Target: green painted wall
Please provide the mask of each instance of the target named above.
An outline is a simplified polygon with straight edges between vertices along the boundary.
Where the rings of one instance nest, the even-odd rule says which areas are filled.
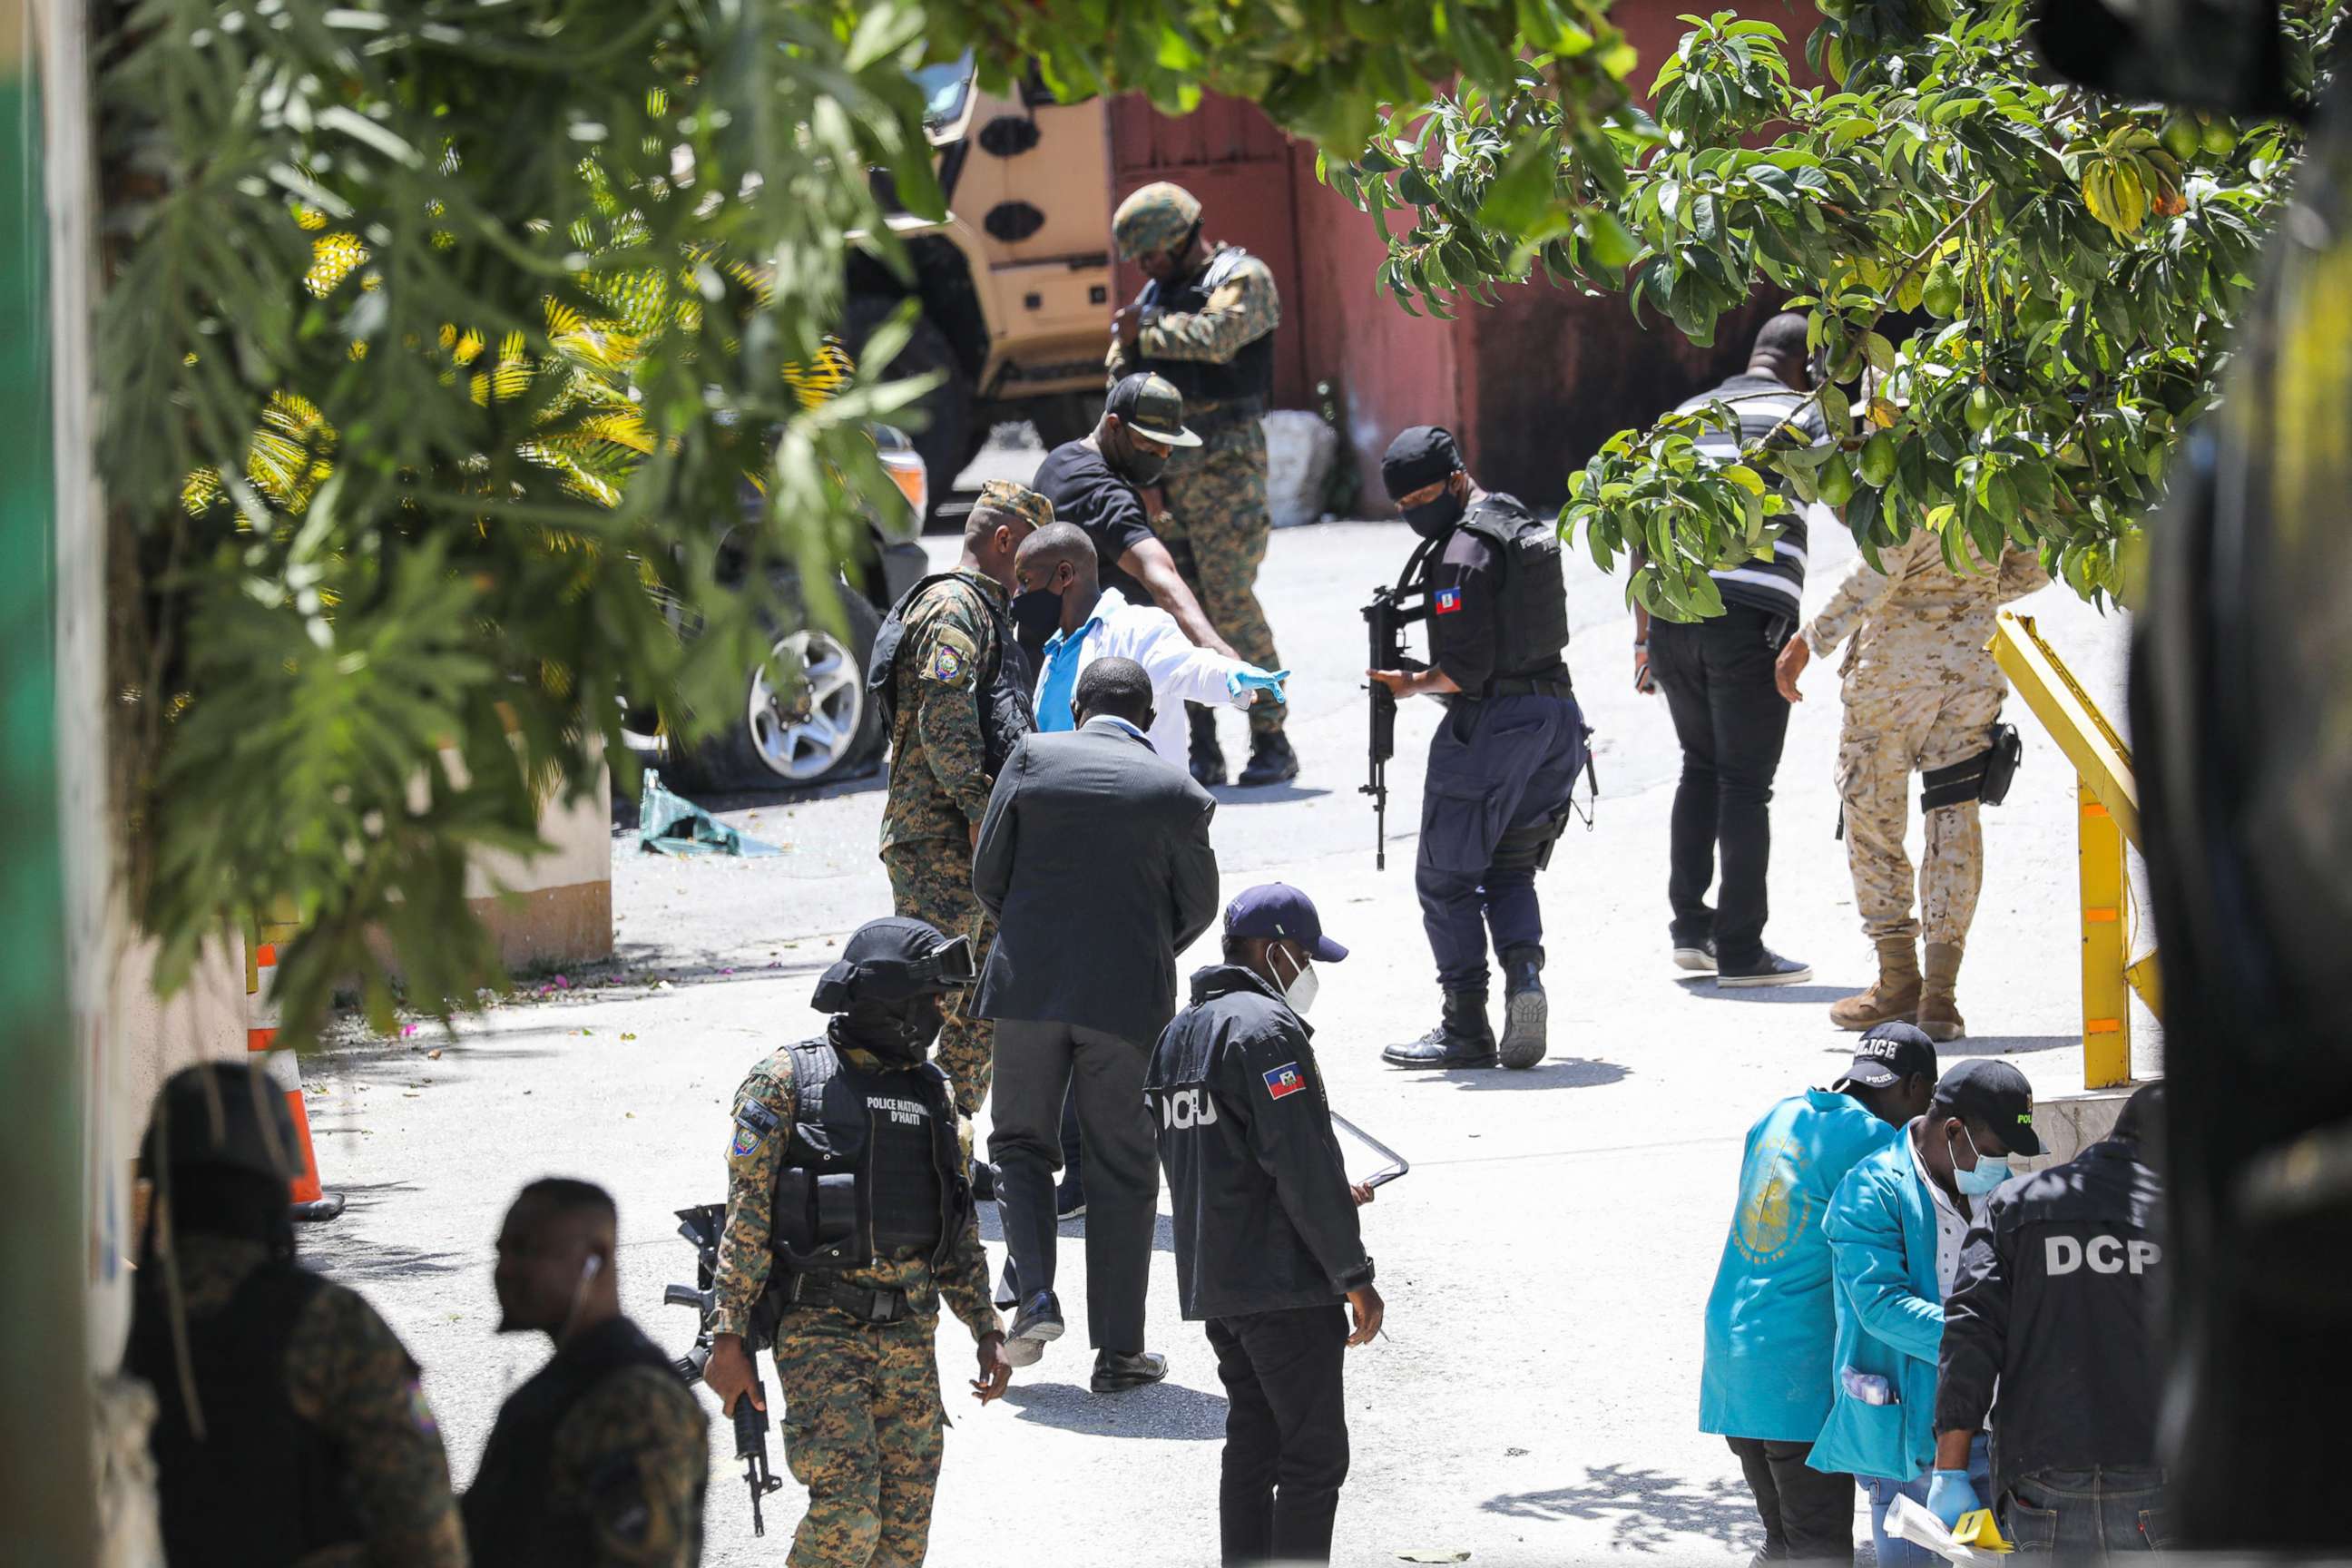
[[[66,979],[63,862],[57,766],[55,494],[41,100],[30,62],[18,53],[34,37],[13,5],[0,5],[0,1529],[10,1562],[69,1564],[92,1562],[94,1549],[84,1296],[89,1267],[82,1215],[82,1100]]]

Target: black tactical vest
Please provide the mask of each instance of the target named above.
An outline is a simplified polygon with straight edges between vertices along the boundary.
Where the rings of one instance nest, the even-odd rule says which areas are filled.
[[[988,775],[993,779],[1019,740],[1035,729],[1030,689],[1034,682],[1026,657],[1017,646],[1014,627],[1007,612],[990,600],[994,633],[982,669],[973,683]],[[874,638],[867,678],[869,699],[877,704],[886,729],[895,733],[897,720],[896,665],[905,636],[905,616],[919,595],[959,574],[950,573],[929,575],[909,588],[889,612]]]
[[[1469,508],[1459,527],[1493,545],[1503,575],[1496,598],[1499,622],[1494,679],[1566,677],[1562,655],[1570,639],[1563,569],[1557,527],[1532,515],[1512,496],[1489,493]]]
[[[1140,357],[1139,368],[1164,377],[1178,388],[1190,409],[1195,404],[1223,405],[1253,398],[1262,405],[1273,391],[1275,333],[1270,331],[1244,345],[1231,361],[1223,363]],[[1248,256],[1242,248],[1228,246],[1220,249],[1206,267],[1192,279],[1163,289],[1157,281],[1148,283],[1139,298],[1139,304],[1169,313],[1192,315],[1204,310],[1211,297]]]
[[[949,1248],[973,1210],[969,1181],[957,1140],[956,1114],[945,1072],[930,1062],[898,1071],[868,1072],[851,1064],[826,1040],[791,1047],[796,1119],[784,1146],[772,1208],[772,1242],[779,1284],[793,1273],[831,1273],[868,1267],[874,1259],[904,1250],[929,1257],[935,1268],[944,1265]]]
[[[474,1481],[461,1502],[470,1560],[478,1564],[512,1564],[516,1568],[562,1568],[593,1562],[598,1554],[585,1511],[557,1512],[551,1506],[550,1477],[553,1444],[572,1407],[608,1375],[633,1366],[656,1369],[667,1379],[677,1375],[669,1358],[626,1317],[617,1317],[578,1336],[511,1395],[500,1409]]]
[[[160,1521],[166,1560],[178,1568],[280,1568],[332,1546],[362,1542],[364,1533],[347,1490],[347,1458],[320,1428],[295,1413],[287,1389],[286,1348],[297,1321],[326,1281],[288,1262],[266,1264],[245,1279],[221,1311],[186,1320],[190,1365],[205,1426],[202,1441],[193,1434],[158,1267],[136,1292],[123,1370],[152,1386],[160,1406],[149,1444],[157,1467]]]

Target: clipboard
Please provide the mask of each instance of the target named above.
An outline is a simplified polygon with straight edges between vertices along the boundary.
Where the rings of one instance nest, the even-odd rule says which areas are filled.
[[[1375,1189],[1409,1173],[1411,1167],[1406,1159],[1334,1110],[1329,1116],[1340,1138],[1343,1161],[1350,1184],[1368,1184]],[[1374,1167],[1367,1173],[1360,1168],[1369,1163]]]

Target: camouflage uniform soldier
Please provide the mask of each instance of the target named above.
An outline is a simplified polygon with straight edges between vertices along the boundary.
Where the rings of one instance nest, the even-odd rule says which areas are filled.
[[[1836,771],[1852,879],[1865,932],[1877,947],[1880,974],[1871,989],[1833,1005],[1831,1017],[1842,1029],[1863,1030],[1883,1022],[1913,1019],[1933,1040],[1948,1042],[1965,1031],[1954,997],[1957,976],[1983,877],[1979,805],[1972,799],[1926,812],[1924,862],[1917,874],[1919,920],[1913,916],[1914,873],[1905,849],[1911,774],[1960,763],[1988,750],[2007,685],[1988,649],[1999,606],[2049,582],[2035,555],[2011,547],[1995,567],[1958,573],[1946,564],[1938,535],[1923,530],[1882,553],[1883,573],[1858,560],[1810,625],[1781,653],[1778,676],[1782,695],[1797,700],[1796,679],[1811,658],[1853,637],[1842,668],[1844,712]],[[1924,978],[1917,944],[1925,923]]]
[[[501,1408],[463,1509],[473,1561],[527,1568],[693,1568],[699,1563],[709,1457],[707,1418],[667,1357],[620,1310],[615,1266],[616,1216],[610,1194],[588,1182],[548,1177],[526,1185],[509,1210],[499,1238],[495,1286],[501,1310],[499,1332],[543,1331],[555,1342],[555,1354]]]
[[[728,1412],[741,1396],[766,1409],[745,1341],[773,1339],[789,1469],[808,1490],[808,1510],[795,1533],[790,1568],[915,1568],[925,1557],[944,1426],[934,1342],[941,1299],[973,1332],[980,1374],[971,1386],[983,1403],[1001,1394],[1009,1378],[970,1189],[956,1142],[946,1075],[925,1058],[941,1026],[941,994],[971,984],[971,945],[919,921],[890,917],[862,927],[819,983],[814,1005],[835,1015],[824,1039],[782,1048],[752,1070],[736,1094],[726,1221],[714,1280],[713,1345],[704,1379]]]
[[[1261,416],[1272,389],[1274,333],[1281,321],[1274,278],[1265,263],[1234,246],[1202,244],[1199,201],[1180,186],[1157,182],[1135,191],[1114,214],[1114,238],[1121,258],[1137,261],[1150,280],[1133,305],[1116,313],[1108,365],[1113,383],[1136,370],[1154,373],[1176,385],[1202,445],[1171,453],[1160,485],[1171,510],[1153,524],[1213,625],[1241,658],[1264,669],[1282,668],[1254,587],[1271,527],[1267,505],[1267,454]],[[1238,781],[1248,787],[1279,783],[1297,775],[1298,762],[1284,732],[1286,708],[1278,696],[1263,694],[1249,713],[1253,750]],[[1226,773],[1210,709],[1192,706],[1193,776],[1204,784],[1223,784]]]
[[[198,1568],[464,1568],[467,1556],[442,1440],[412,1359],[382,1318],[358,1295],[296,1265],[289,1174],[300,1159],[283,1090],[265,1074],[241,1064],[193,1067],[175,1074],[162,1089],[141,1152],[142,1172],[157,1186],[143,1235],[124,1371],[154,1389],[160,1408],[149,1442],[156,1463],[162,1532],[168,1561]],[[174,1315],[185,1329],[184,1352],[175,1342]]]
[[[1050,503],[1031,490],[1004,481],[988,481],[966,524],[962,554],[955,569],[916,583],[892,609],[875,642],[869,683],[892,731],[891,765],[879,849],[892,883],[894,911],[971,940],[983,963],[993,928],[971,891],[971,858],[998,768],[1020,737],[1034,727],[1029,708],[1030,676],[1007,616],[1015,551],[1031,531],[1054,519]],[[968,1118],[985,1101],[991,1076],[992,1032],[987,1021],[966,1016],[959,1002],[941,1036],[937,1059],[953,1084],[957,1109]]]

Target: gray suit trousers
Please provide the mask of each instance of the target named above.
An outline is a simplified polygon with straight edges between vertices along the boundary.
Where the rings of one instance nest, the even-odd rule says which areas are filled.
[[[1154,1128],[1142,1089],[1150,1046],[1094,1029],[1051,1022],[998,1019],[989,1156],[998,1169],[997,1189],[1010,1279],[1023,1298],[1054,1289],[1056,1249],[1055,1175],[1061,1165],[1061,1118],[1066,1097],[1074,1094],[1084,1145],[1088,1341],[1096,1349],[1128,1354],[1144,1350],[1145,1310],[1160,1178]]]

